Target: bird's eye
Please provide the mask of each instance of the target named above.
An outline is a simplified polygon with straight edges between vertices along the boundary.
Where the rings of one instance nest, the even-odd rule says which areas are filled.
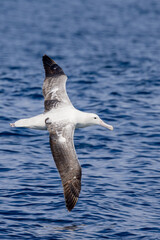
[[[97,119],[97,117],[94,117],[94,119]]]

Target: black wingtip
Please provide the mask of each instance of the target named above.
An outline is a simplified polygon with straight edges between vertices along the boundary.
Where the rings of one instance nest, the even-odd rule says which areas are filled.
[[[65,201],[66,203],[66,207],[69,212],[74,208],[78,200],[81,189],[81,184],[80,179],[75,179],[75,180],[69,183],[70,182],[66,182],[63,186],[64,192]]]
[[[65,75],[62,69],[62,68],[59,67],[56,63],[56,62],[46,55],[45,54],[42,58],[43,64],[45,71],[46,78],[47,77],[52,77],[58,75]]]
[[[51,66],[52,64],[56,64],[55,61],[52,60],[49,56],[45,55],[42,57],[43,64],[46,65]]]

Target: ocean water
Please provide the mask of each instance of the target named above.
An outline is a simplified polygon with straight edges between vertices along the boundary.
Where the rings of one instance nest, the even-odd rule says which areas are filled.
[[[0,2],[0,167],[0,239],[36,239],[40,240],[71,239],[121,239],[129,240],[133,239],[154,240],[160,239],[160,0],[92,0],[60,1],[50,0],[46,1],[24,0],[6,0]],[[114,132],[97,126],[75,131],[75,144],[78,157],[82,167],[82,188],[79,200],[72,212],[66,211],[61,182],[50,151],[48,131],[12,128],[8,124],[19,119],[33,116],[43,112],[43,105],[42,86],[44,78],[44,72],[41,59],[44,54],[48,54],[61,66],[68,77],[67,90],[70,98],[74,106],[81,110],[96,113],[108,123],[114,126]]]

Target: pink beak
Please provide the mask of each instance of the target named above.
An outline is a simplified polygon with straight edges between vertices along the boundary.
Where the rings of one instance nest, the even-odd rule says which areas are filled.
[[[108,124],[107,124],[101,120],[100,123],[100,125],[104,127],[110,129],[108,130],[113,130],[113,126],[112,126]]]

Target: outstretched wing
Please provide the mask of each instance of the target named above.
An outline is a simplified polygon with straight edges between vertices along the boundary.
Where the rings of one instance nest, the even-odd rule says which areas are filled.
[[[67,77],[61,68],[50,58],[46,55],[44,55],[43,58],[43,63],[45,71],[45,79],[43,85],[43,93],[45,100],[44,102],[45,112],[49,111],[54,108],[62,107],[65,105],[72,105],[66,92],[66,83]]]
[[[81,188],[81,167],[77,158],[74,146],[73,140],[74,130],[74,126],[70,124],[58,124],[58,126],[51,124],[53,123],[48,123],[46,118],[46,122],[47,128],[50,133],[50,145],[53,157],[55,162],[61,178],[64,191],[64,195],[67,209],[71,211],[77,203]]]

